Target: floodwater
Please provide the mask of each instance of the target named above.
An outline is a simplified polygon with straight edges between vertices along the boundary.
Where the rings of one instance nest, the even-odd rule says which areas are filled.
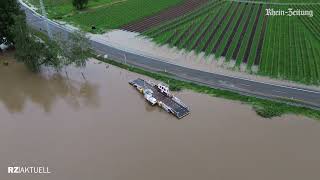
[[[214,180],[299,180],[303,179],[316,180],[320,178],[319,164],[320,160],[320,122],[302,117],[292,115],[269,120],[258,117],[250,107],[239,103],[186,91],[176,94],[193,109],[190,115],[181,120],[177,119],[156,107],[150,107],[136,90],[128,84],[128,80],[143,76],[128,72],[121,69],[94,61],[90,62],[86,69],[67,69],[68,74],[63,70],[60,74],[47,70],[38,75],[28,72],[22,65],[10,60],[9,67],[0,66],[0,180],[85,180],[94,179],[121,180]],[[50,174],[7,174],[7,166],[44,166],[49,168]],[[9,55],[1,56],[0,61],[13,58]]]

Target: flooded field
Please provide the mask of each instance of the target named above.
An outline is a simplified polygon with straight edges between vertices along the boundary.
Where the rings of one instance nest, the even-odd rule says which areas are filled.
[[[39,75],[31,74],[23,65],[15,63],[11,55],[0,55],[0,180],[87,180],[91,179],[126,180],[213,180],[284,180],[319,179],[320,173],[318,169],[320,161],[320,122],[303,117],[289,116],[268,120],[258,117],[250,106],[187,91],[176,93],[192,110],[191,114],[183,119],[179,120],[156,107],[150,107],[136,90],[127,82],[138,77],[147,78],[112,66],[91,61],[85,69],[67,69],[58,74],[53,71],[45,70]],[[31,174],[23,175],[7,173],[7,166],[48,166],[51,174]],[[9,66],[2,66],[3,59],[9,60]]]

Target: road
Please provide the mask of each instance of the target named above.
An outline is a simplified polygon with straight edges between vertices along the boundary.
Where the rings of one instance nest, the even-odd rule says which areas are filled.
[[[229,90],[245,95],[249,95],[264,98],[282,101],[291,99],[292,104],[309,107],[316,109],[320,109],[320,91],[295,87],[278,85],[254,81],[246,79],[221,75],[183,67],[153,57],[149,57],[126,50],[101,42],[90,40],[93,50],[102,55],[107,54],[111,59],[153,71],[162,72],[166,72],[176,76],[177,78],[207,85],[214,88]],[[34,28],[42,31],[46,28],[46,24],[42,17],[27,8],[23,7],[26,13],[28,24]],[[59,33],[59,34],[67,37],[71,30],[50,20],[48,25],[53,34]]]

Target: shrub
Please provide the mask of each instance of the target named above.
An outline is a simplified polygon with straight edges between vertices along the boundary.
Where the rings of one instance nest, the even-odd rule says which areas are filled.
[[[73,0],[72,3],[75,8],[79,10],[84,9],[88,3],[88,0]]]

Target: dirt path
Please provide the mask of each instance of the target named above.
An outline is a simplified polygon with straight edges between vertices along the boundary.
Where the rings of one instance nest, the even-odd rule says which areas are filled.
[[[113,1],[109,3],[105,4],[98,5],[90,8],[86,11],[89,11],[104,7],[104,8],[107,7],[113,6],[113,5],[121,3],[127,2],[127,0],[120,0],[116,1]]]
[[[128,0],[119,0],[117,1],[113,1],[109,3],[105,4],[103,4],[91,7],[84,10],[80,11],[80,13],[85,13],[93,11],[99,8],[100,8],[104,7],[103,8],[112,6],[118,4],[126,2]],[[63,16],[66,17],[71,16],[77,13],[79,11],[73,11],[69,13]]]

